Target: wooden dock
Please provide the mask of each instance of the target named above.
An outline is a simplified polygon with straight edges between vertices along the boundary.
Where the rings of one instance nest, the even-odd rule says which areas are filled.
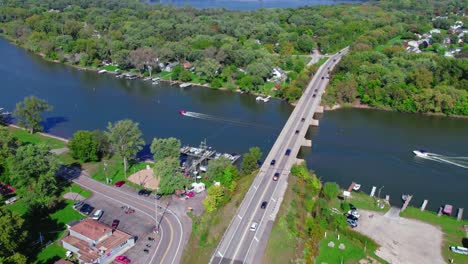
[[[428,203],[428,200],[424,200],[422,205],[420,209],[422,210],[420,211],[424,211]]]
[[[457,216],[457,220],[460,221],[462,220],[463,212],[463,208],[459,208],[458,211]]]
[[[351,192],[356,184],[355,182],[352,182],[350,186],[349,186],[347,191],[350,192]]]
[[[404,203],[401,209],[401,213],[402,212],[406,209],[410,202],[413,197],[413,195],[408,195],[407,198]]]
[[[373,185],[370,196],[373,197],[375,195],[376,187],[374,186]]]

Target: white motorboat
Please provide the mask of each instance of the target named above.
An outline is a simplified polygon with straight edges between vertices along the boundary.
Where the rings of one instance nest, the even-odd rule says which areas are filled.
[[[257,98],[256,96],[256,101],[260,101],[267,102],[270,100],[271,96],[264,97],[258,96]]]
[[[179,88],[184,88],[192,86],[191,85],[191,83],[183,83],[179,85],[181,87]]]
[[[353,187],[353,190],[358,191],[360,189],[361,185],[356,183],[355,184]]]
[[[100,74],[102,74],[107,72],[108,71],[104,69],[97,72]]]
[[[462,254],[464,255],[468,255],[468,248],[457,246],[450,246],[450,250],[456,253]]]
[[[428,157],[428,153],[424,150],[413,150],[413,152],[416,156],[425,158]]]

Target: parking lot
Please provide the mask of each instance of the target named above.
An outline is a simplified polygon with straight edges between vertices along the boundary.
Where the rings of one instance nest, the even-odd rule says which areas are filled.
[[[149,221],[147,216],[137,211],[130,214],[126,214],[124,209],[121,209],[122,205],[112,200],[106,199],[97,194],[93,194],[92,196],[84,201],[94,207],[94,211],[88,216],[92,216],[95,211],[100,209],[105,211],[99,221],[108,225],[111,226],[114,219],[121,220],[117,228],[118,229],[131,235],[137,237],[136,245],[123,254],[131,259],[132,263],[138,264],[148,263],[159,241],[158,237],[152,232],[156,222]],[[148,240],[148,237],[156,238],[155,242]],[[149,253],[145,253],[143,249],[149,249]],[[149,248],[145,245],[152,246]]]
[[[443,234],[441,230],[434,226],[420,221],[409,219],[399,217],[399,209],[395,208],[391,208],[386,214],[363,210],[359,210],[360,216],[358,225],[355,230],[375,240],[381,247],[376,252],[377,255],[391,263],[445,263],[441,253],[442,247]]]

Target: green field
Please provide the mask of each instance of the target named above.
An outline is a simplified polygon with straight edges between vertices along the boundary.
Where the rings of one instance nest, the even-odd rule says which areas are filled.
[[[20,129],[11,127],[9,127],[9,129],[13,134],[16,138],[18,138],[21,142],[26,143],[36,144],[43,143],[47,144],[51,149],[55,149],[62,148],[66,147],[66,143],[60,140],[43,136],[39,134],[31,134],[25,130]]]
[[[123,165],[123,161],[115,156],[107,161],[107,174],[104,170],[104,162],[96,163],[97,167],[91,174],[93,179],[106,183],[106,174],[110,180],[112,184],[116,183],[117,181],[126,180],[126,175],[127,177],[136,172],[145,168],[148,163],[143,162],[135,163],[130,161],[129,166],[125,176]],[[138,189],[142,189],[142,187],[129,181],[126,181],[126,184]]]
[[[319,247],[319,254],[316,259],[316,263],[358,263],[359,260],[365,258],[366,254],[363,247],[357,245],[352,241],[346,237],[341,235],[338,241],[338,234],[334,234],[332,231],[327,231],[327,237],[321,240]],[[339,244],[343,244],[345,246],[344,250],[339,249]],[[334,247],[330,247],[327,245],[331,242],[334,242]]]
[[[385,202],[385,206],[382,210],[379,206],[378,208],[377,198],[373,197],[371,197],[367,194],[363,192],[352,192],[351,197],[349,200],[350,204],[351,203],[359,209],[363,209],[382,212],[386,212],[390,209],[390,205],[389,207]],[[383,199],[380,200],[383,201]]]
[[[463,255],[455,253],[449,250],[449,246],[461,246],[468,247],[468,239],[466,233],[463,229],[463,225],[468,225],[468,220],[459,221],[454,217],[443,215],[439,217],[436,212],[426,211],[422,211],[418,208],[412,207],[408,207],[405,211],[401,213],[401,217],[411,218],[439,226],[440,226],[445,235],[444,244],[442,250],[443,255],[445,259],[454,259],[454,263],[468,263],[468,255]]]

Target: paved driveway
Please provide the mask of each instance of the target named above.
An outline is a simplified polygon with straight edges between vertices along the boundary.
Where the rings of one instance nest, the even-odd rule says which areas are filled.
[[[404,264],[425,263],[437,264],[438,263],[445,263],[441,253],[442,247],[443,234],[441,230],[434,226],[420,221],[398,217],[397,210],[392,208],[386,215],[379,213],[363,210],[359,210],[361,215],[358,226],[355,230],[372,238],[381,246],[376,253],[377,255],[391,263],[396,264],[400,263]]]

